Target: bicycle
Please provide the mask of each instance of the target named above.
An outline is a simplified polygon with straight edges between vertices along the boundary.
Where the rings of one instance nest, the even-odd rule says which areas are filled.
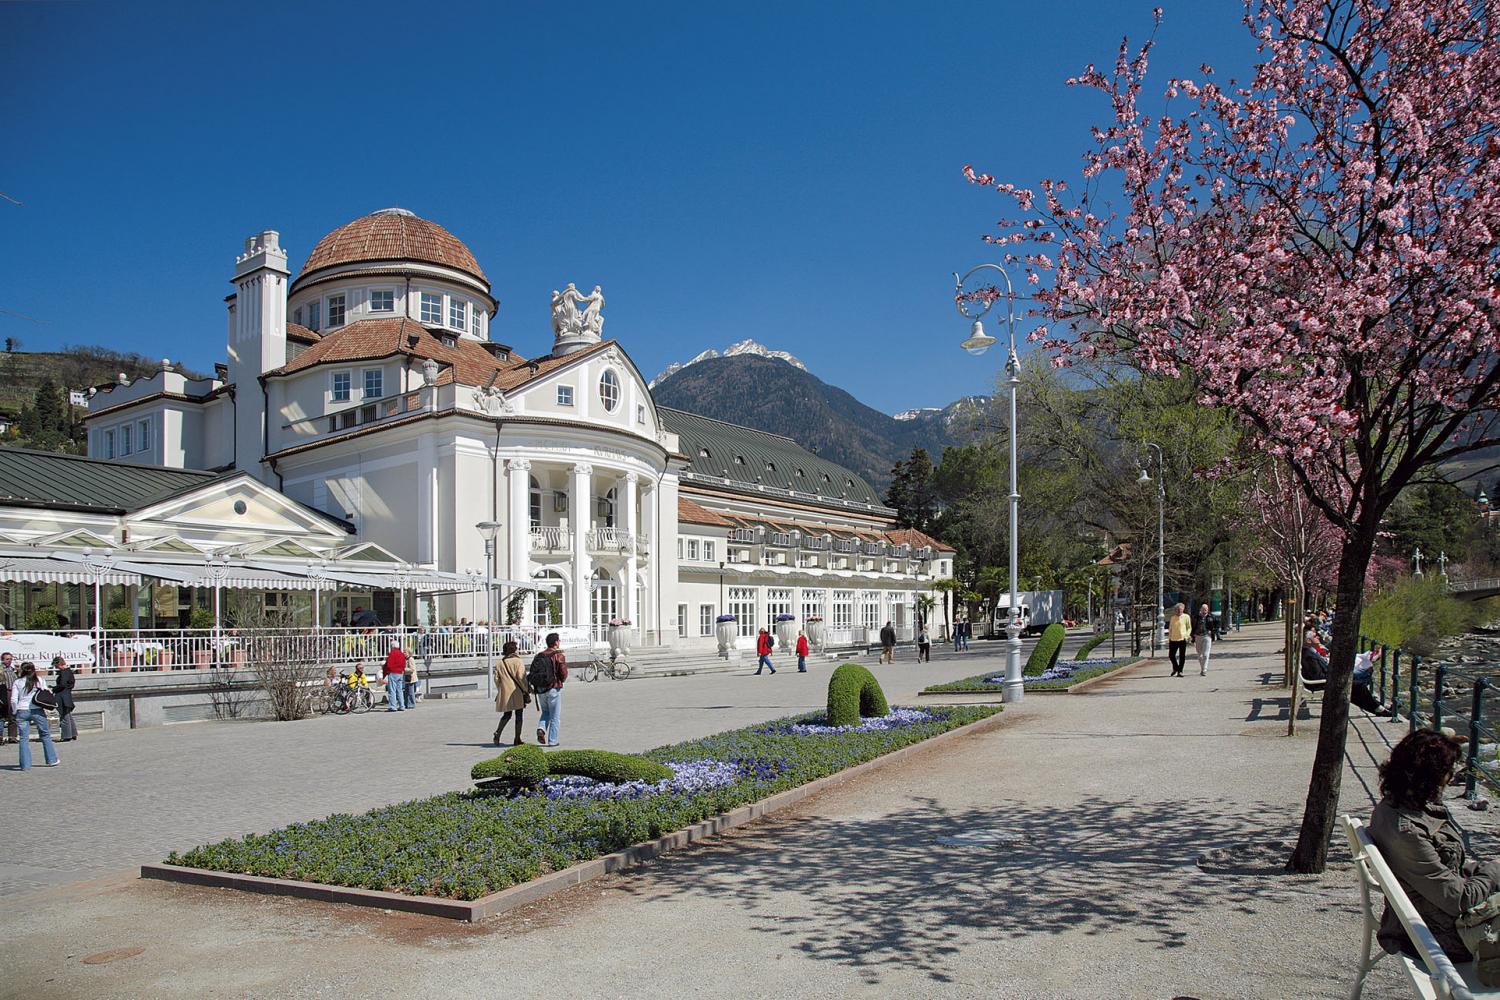
[[[582,677],[585,683],[591,683],[603,676],[613,680],[623,680],[629,677],[631,668],[627,660],[623,658],[615,658],[609,659],[597,658],[584,662]]]

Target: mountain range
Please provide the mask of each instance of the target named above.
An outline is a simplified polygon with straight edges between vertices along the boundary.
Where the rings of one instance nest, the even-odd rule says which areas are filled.
[[[785,352],[773,352],[753,341],[743,341],[722,352],[706,351],[688,362],[669,366],[651,384],[654,397],[659,404],[783,435],[806,448],[858,472],[882,495],[891,480],[892,467],[918,447],[926,448],[935,463],[945,446],[962,441],[968,416],[984,405],[986,397],[968,397],[943,408],[921,408],[893,416],[868,406],[843,389],[825,383]]]

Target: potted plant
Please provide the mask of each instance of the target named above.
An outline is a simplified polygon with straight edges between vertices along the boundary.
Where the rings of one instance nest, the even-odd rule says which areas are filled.
[[[119,606],[110,610],[106,615],[103,623],[106,633],[124,633],[134,630],[134,619],[128,608]],[[117,666],[133,666],[136,662],[138,650],[134,642],[123,642],[115,645],[111,654],[112,663]]]
[[[794,649],[798,629],[796,616],[788,613],[775,615],[773,626],[778,648],[789,652]]]
[[[618,617],[609,619],[607,635],[611,659],[617,659],[623,657],[631,644],[632,633],[630,620]]]
[[[211,665],[213,661],[213,653],[210,636],[196,634],[190,638],[192,662],[197,666],[204,667]],[[214,627],[214,616],[208,609],[199,607],[193,609],[189,621],[189,628],[196,633],[206,633]]]
[[[824,647],[826,638],[824,619],[822,615],[809,615],[805,620],[806,633],[810,646],[821,651]]]
[[[729,614],[723,614],[716,617],[716,635],[718,643],[718,655],[727,660],[737,631],[737,616]]]

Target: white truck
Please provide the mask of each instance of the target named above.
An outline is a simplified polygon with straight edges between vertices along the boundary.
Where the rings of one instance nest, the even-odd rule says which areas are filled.
[[[1018,592],[1017,614],[1022,635],[1028,635],[1042,631],[1049,624],[1063,621],[1063,590],[1034,590]],[[1005,634],[1010,608],[1010,593],[999,594],[992,613],[992,634]]]

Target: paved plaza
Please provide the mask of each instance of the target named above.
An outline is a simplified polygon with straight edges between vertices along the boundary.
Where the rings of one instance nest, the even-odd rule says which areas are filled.
[[[179,845],[461,786],[495,720],[483,701],[454,701],[393,718],[381,715],[290,724],[209,725],[102,736],[67,748],[65,767],[36,775],[2,774],[8,807],[0,817],[12,882],[0,928],[9,944],[0,994],[36,997],[527,997],[664,996],[1337,997],[1346,994],[1358,947],[1357,895],[1347,858],[1319,877],[1280,876],[1263,850],[1294,835],[1315,739],[1314,720],[1286,739],[1284,691],[1272,684],[1280,626],[1252,627],[1221,643],[1210,677],[1167,678],[1164,661],[1146,663],[1079,695],[1031,696],[993,732],[962,738],[831,789],[763,822],[624,874],[600,879],[481,925],[139,881],[124,869]],[[564,741],[630,751],[819,705],[830,666],[821,663],[812,675],[714,676],[569,687]],[[1374,765],[1405,727],[1361,718],[1351,738],[1345,809],[1368,813]],[[976,654],[876,669],[894,701],[909,701],[919,686],[999,666],[998,644]],[[1391,966],[1378,970],[1365,994],[1372,999],[1406,996]],[[1245,852],[1240,863],[1198,862],[1228,849]]]

